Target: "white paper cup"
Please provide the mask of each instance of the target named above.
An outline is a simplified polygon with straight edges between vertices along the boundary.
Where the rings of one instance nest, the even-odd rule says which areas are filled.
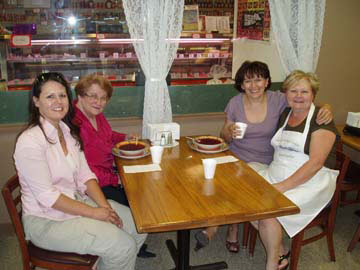
[[[160,164],[163,152],[163,149],[165,149],[161,146],[151,146],[150,149],[152,160],[153,163],[156,164]]]
[[[240,122],[236,122],[235,124],[237,132],[238,133],[239,133],[241,134],[233,137],[236,139],[242,139],[244,136],[248,125],[246,123]]]
[[[217,161],[214,159],[204,159],[202,160],[203,164],[204,172],[205,179],[213,179],[214,177],[215,172],[216,168]]]

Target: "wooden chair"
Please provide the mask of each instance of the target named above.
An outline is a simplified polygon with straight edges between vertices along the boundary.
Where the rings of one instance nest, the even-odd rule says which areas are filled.
[[[359,217],[359,224],[354,234],[352,239],[349,244],[347,251],[350,252],[354,249],[356,244],[360,241],[360,210],[358,210],[354,213]]]
[[[335,223],[336,211],[339,204],[341,183],[343,182],[350,163],[350,159],[340,152],[341,153],[337,153],[337,167],[340,171],[337,181],[335,192],[331,201],[318,215],[318,216],[301,231],[292,238],[291,245],[290,270],[296,270],[300,255],[301,247],[305,245],[320,239],[326,236],[331,261],[335,261],[335,255],[333,239],[333,234]],[[244,225],[243,238],[243,246],[247,247],[247,243],[244,243],[245,238],[247,242],[250,234],[249,245],[249,252],[250,256],[253,256],[257,237],[257,231],[249,222]],[[308,238],[304,239],[305,232],[314,227],[321,227],[321,232]]]
[[[340,186],[340,206],[344,206],[357,203],[360,203],[360,165],[352,161],[350,161],[348,171],[345,177]],[[342,157],[338,157],[339,153],[343,153],[343,146],[341,142],[337,147],[337,159],[341,158]],[[353,192],[357,190],[356,197],[348,198],[347,196],[349,192]]]
[[[58,252],[47,250],[37,247],[29,241],[25,241],[24,231],[21,220],[21,200],[19,180],[17,175],[13,175],[6,183],[2,190],[2,194],[12,221],[20,246],[22,253],[23,269],[26,270],[35,269],[35,267],[39,267],[47,269],[58,270],[89,270],[93,268],[98,258],[97,256],[75,254],[77,253]]]

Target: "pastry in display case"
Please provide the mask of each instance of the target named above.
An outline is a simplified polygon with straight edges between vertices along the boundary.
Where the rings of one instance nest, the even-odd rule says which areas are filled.
[[[0,54],[1,80],[6,80],[7,90],[29,90],[36,75],[43,72],[54,71],[63,73],[71,84],[76,84],[80,77],[90,73],[97,73],[106,76],[114,86],[128,86],[135,85],[135,74],[141,69],[129,34],[121,1],[111,0],[43,0],[46,8],[36,7],[36,2],[17,0],[17,5],[5,5],[0,13]],[[213,77],[209,74],[212,65],[222,65],[227,71],[220,80],[231,78],[232,60],[232,33],[207,33],[203,30],[193,33],[187,32],[182,34],[177,54],[170,71],[171,84],[175,85],[184,84],[204,84]],[[202,11],[199,7],[200,16]]]

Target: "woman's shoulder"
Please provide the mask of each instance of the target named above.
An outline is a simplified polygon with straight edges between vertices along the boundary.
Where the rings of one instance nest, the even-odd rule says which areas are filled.
[[[267,90],[266,93],[268,100],[269,103],[276,102],[282,102],[286,100],[285,94],[280,91],[277,91]]]
[[[45,144],[46,140],[45,137],[43,133],[43,132],[39,126],[35,126],[27,129],[22,132],[17,139],[16,146],[17,147],[22,147],[26,146],[27,147],[34,145],[41,144],[43,141]]]
[[[335,124],[333,120],[329,123],[327,124],[323,124],[319,125],[316,121],[317,116],[319,111],[321,108],[322,107],[316,106],[313,114],[312,117],[310,125],[311,131],[313,132],[320,129],[324,129],[332,132],[337,135],[338,135],[338,132],[336,128]]]
[[[230,103],[242,101],[244,95],[245,94],[241,92],[241,93],[238,94],[234,96],[230,99],[229,103],[232,102]]]

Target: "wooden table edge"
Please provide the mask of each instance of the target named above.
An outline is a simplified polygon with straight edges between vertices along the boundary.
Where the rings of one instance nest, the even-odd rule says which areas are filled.
[[[188,222],[181,223],[177,222],[176,224],[167,223],[162,225],[156,224],[153,226],[145,224],[142,226],[136,226],[139,233],[150,233],[165,232],[182,230],[189,229],[195,229],[204,227],[215,226],[219,226],[231,224],[241,223],[249,221],[262,220],[260,219],[271,218],[296,214],[300,212],[300,209],[294,203],[294,206],[290,206],[284,211],[283,209],[281,212],[277,211],[263,213],[258,215],[246,215],[246,216],[234,214],[233,216],[228,216],[223,219],[216,218],[217,221],[211,222],[209,225],[209,220],[212,220],[208,218],[202,220],[198,220],[190,224]]]

